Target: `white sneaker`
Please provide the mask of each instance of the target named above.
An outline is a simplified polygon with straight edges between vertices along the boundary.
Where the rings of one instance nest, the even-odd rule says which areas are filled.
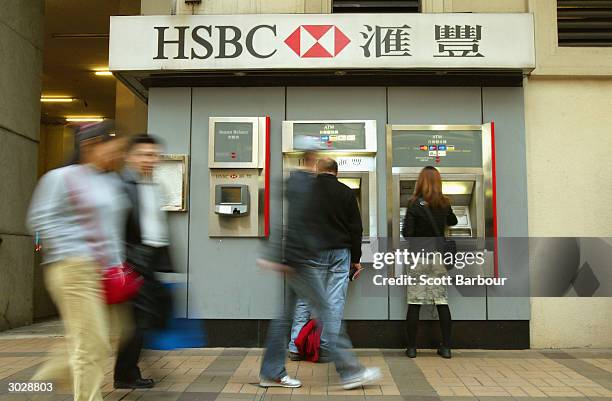
[[[382,378],[382,374],[380,368],[376,367],[366,368],[359,374],[353,378],[343,381],[342,386],[344,390],[349,390],[357,388],[371,383],[379,380]]]
[[[296,388],[302,387],[302,383],[298,379],[292,378],[286,374],[285,376],[277,380],[261,379],[259,385],[261,387],[266,387],[264,388],[273,387]]]

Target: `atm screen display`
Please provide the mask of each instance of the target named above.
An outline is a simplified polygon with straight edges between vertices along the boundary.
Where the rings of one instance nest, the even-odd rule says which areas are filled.
[[[320,122],[304,123],[300,122],[293,125],[293,134],[294,148],[297,150],[314,149],[325,150],[356,150],[365,149],[366,145],[366,128],[365,123],[361,122],[351,123],[318,123]]]
[[[241,204],[241,188],[237,187],[221,187],[221,204]]]
[[[482,131],[425,131],[399,130],[393,132],[393,167],[424,167],[430,165],[438,167],[482,167]]]
[[[216,122],[214,126],[214,162],[251,162],[253,158],[253,136],[254,128],[252,123],[244,122]]]

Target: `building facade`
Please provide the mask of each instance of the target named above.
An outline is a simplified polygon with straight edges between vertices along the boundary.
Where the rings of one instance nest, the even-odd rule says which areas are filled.
[[[393,149],[387,148],[387,126],[438,125],[482,126],[495,122],[495,143],[497,212],[495,216],[499,237],[532,238],[520,243],[520,253],[503,242],[496,254],[502,273],[510,271],[521,289],[542,281],[543,254],[564,246],[563,237],[598,237],[609,245],[611,214],[606,201],[611,198],[612,165],[605,160],[612,141],[607,133],[612,103],[612,48],[559,46],[556,0],[508,0],[491,2],[482,0],[425,0],[419,3],[422,14],[473,13],[487,20],[486,14],[529,15],[533,22],[534,64],[504,69],[468,67],[461,73],[441,67],[405,69],[403,74],[363,68],[364,74],[354,74],[350,65],[316,74],[294,71],[288,66],[285,74],[254,74],[232,65],[212,71],[150,71],[144,74],[119,68],[117,73],[128,87],[148,101],[148,131],[164,138],[168,153],[189,155],[188,211],[171,213],[176,265],[189,279],[179,301],[178,311],[187,318],[206,319],[212,337],[220,345],[259,345],[268,320],[274,316],[281,298],[280,280],[258,270],[252,261],[245,262],[244,254],[255,255],[265,239],[210,237],[210,204],[214,199],[209,151],[210,117],[270,117],[270,183],[281,182],[289,154],[283,151],[283,121],[376,121],[376,151],[366,156],[375,158],[369,206],[376,205],[369,216],[370,228],[376,227],[376,237],[392,237],[393,206],[388,188],[394,167],[387,165]],[[612,299],[603,295],[610,284],[591,262],[600,286],[586,297],[570,289],[561,297],[530,296],[528,292],[496,293],[496,288],[473,288],[474,293],[452,293],[451,303],[459,347],[609,347],[612,325]],[[371,269],[356,285],[352,284],[346,316],[357,345],[398,346],[401,342],[405,302],[402,293],[370,293],[361,287],[375,273]],[[172,16],[188,22],[192,15],[287,14],[319,14],[336,16],[333,2],[327,0],[263,1],[237,1],[205,0],[200,3],[163,0],[142,0],[142,15]],[[20,248],[10,241],[15,234],[26,235],[7,224],[0,249],[3,272],[9,264],[21,264],[27,272],[33,270],[34,260],[23,246],[24,259],[8,258]],[[280,235],[275,228],[282,225],[282,187],[270,185],[270,236]],[[31,310],[14,311],[10,326],[31,321]],[[503,49],[518,38],[509,34],[494,43]],[[17,200],[25,209],[34,180]],[[229,329],[237,333],[233,343],[222,342]],[[205,45],[194,51],[200,56],[208,49]],[[426,310],[422,318],[436,318]],[[10,214],[5,202],[2,213]],[[18,149],[17,143],[3,149]],[[267,54],[265,47],[254,50]],[[410,14],[425,19],[429,16]]]

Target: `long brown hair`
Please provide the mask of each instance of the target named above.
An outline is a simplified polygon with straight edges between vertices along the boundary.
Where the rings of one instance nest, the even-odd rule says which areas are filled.
[[[414,192],[410,199],[410,203],[417,201],[421,198],[429,204],[431,208],[438,208],[447,207],[450,203],[449,199],[442,194],[442,183],[440,174],[438,170],[431,166],[426,166],[421,170],[415,188]]]

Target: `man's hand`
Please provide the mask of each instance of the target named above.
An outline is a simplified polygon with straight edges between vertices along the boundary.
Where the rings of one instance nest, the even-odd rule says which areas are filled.
[[[357,280],[359,278],[362,268],[361,264],[359,263],[352,263],[351,265],[350,280],[353,281]]]
[[[270,261],[259,257],[256,261],[257,266],[264,270],[269,270],[287,274],[293,273],[293,269],[289,266],[284,264],[279,263]]]

